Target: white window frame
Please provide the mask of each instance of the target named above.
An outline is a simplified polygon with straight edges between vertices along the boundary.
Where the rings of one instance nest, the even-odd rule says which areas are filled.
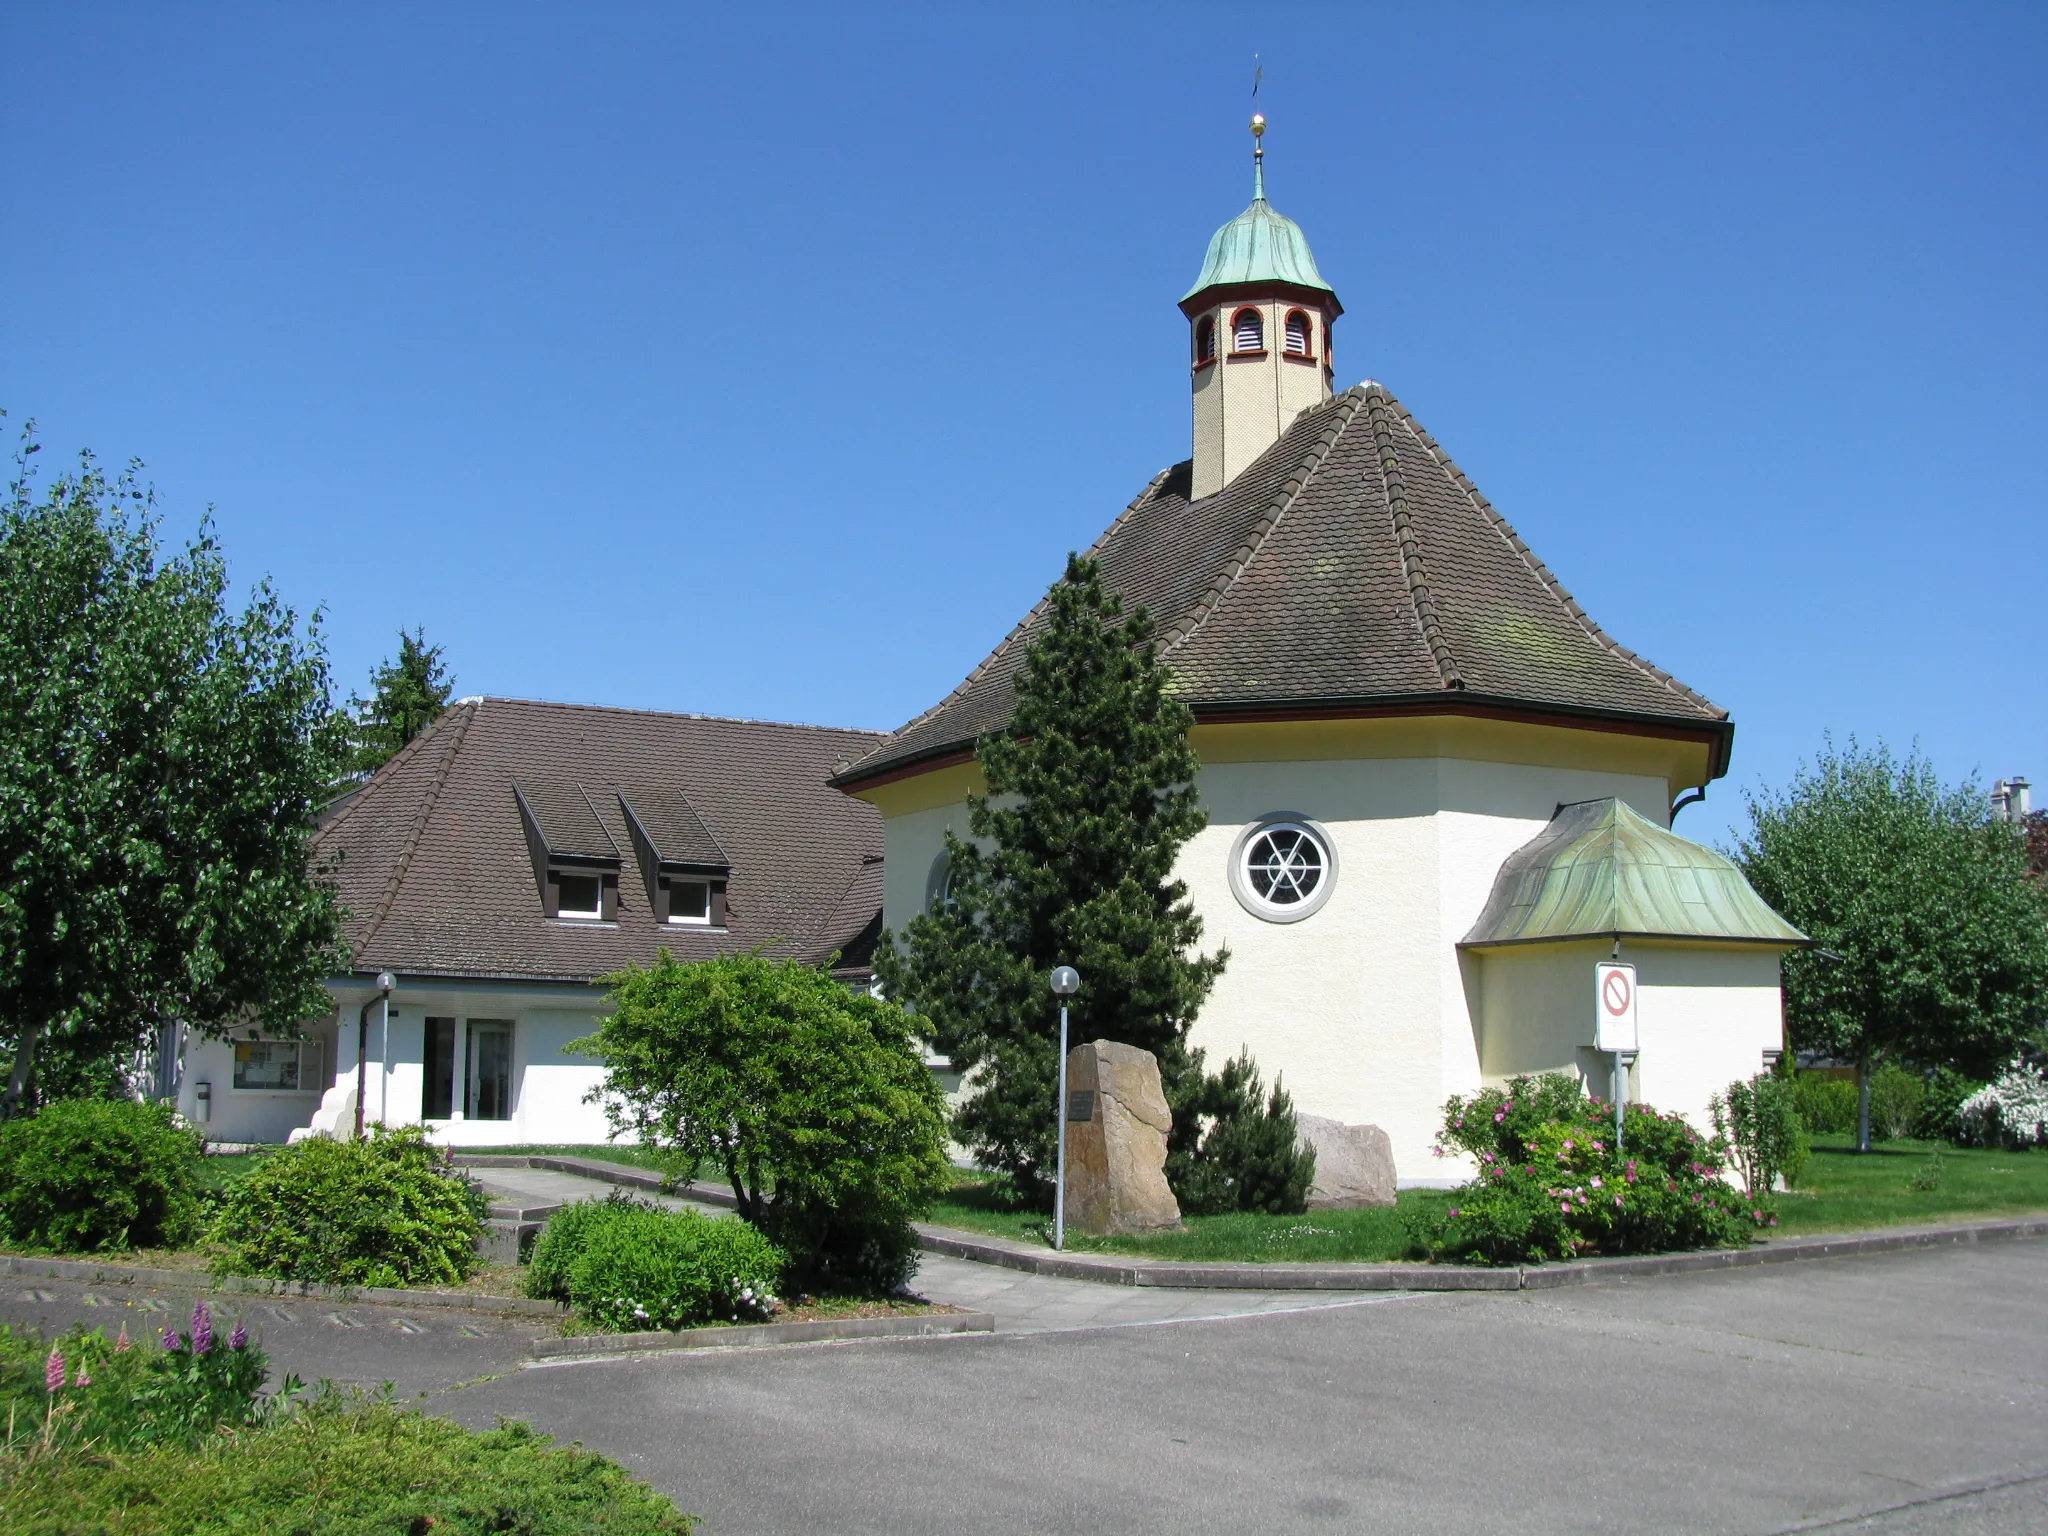
[[[1328,900],[1338,880],[1338,859],[1335,841],[1324,826],[1297,812],[1275,812],[1259,818],[1241,830],[1231,849],[1228,874],[1233,895],[1248,912],[1266,922],[1289,925],[1315,915]],[[1304,835],[1320,854],[1322,872],[1313,890],[1300,902],[1276,903],[1257,892],[1250,875],[1250,861],[1270,833],[1287,829]]]
[[[671,876],[668,883],[670,906],[667,918],[668,925],[709,928],[713,926],[713,882],[709,879],[679,879]],[[702,916],[679,915],[674,908],[675,891],[678,885],[699,885],[705,892],[704,909]]]
[[[292,1040],[260,1037],[254,1040],[246,1038],[230,1040],[231,1056],[229,1088],[234,1093],[285,1095],[320,1095],[324,1090],[325,1043],[318,1039]],[[240,1074],[241,1058],[238,1052],[243,1048],[259,1045],[275,1048],[296,1047],[298,1052],[298,1088],[244,1086],[236,1080]]]
[[[603,913],[604,881],[602,872],[567,869],[557,869],[554,874],[557,891],[557,908],[556,915],[559,919],[575,922],[602,921]],[[570,909],[563,904],[561,898],[561,881],[565,876],[570,878],[589,879],[596,883],[596,905],[594,909]]]

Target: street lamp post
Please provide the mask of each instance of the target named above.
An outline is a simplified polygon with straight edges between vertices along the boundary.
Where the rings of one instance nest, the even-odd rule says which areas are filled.
[[[1056,1176],[1054,1248],[1062,1251],[1064,1239],[1064,1198],[1066,1147],[1068,1056],[1068,998],[1077,991],[1080,984],[1078,973],[1071,966],[1058,966],[1051,972],[1050,983],[1052,992],[1060,998],[1058,1092],[1056,1107],[1057,1163]]]

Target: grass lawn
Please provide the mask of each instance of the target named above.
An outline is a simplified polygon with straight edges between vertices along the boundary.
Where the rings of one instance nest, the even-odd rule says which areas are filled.
[[[1068,1250],[1111,1252],[1177,1260],[1247,1262],[1384,1262],[1416,1258],[1408,1233],[1405,1214],[1423,1204],[1447,1200],[1447,1191],[1403,1191],[1395,1208],[1315,1212],[1299,1216],[1240,1214],[1188,1218],[1184,1230],[1140,1237],[1096,1238],[1068,1229]],[[1035,1212],[1015,1210],[1006,1200],[1006,1183],[989,1175],[961,1171],[953,1191],[925,1218],[932,1224],[1049,1245],[1050,1219]]]
[[[1855,1153],[1852,1137],[1819,1137],[1798,1191],[1778,1197],[1779,1235],[1858,1230],[2048,1211],[2048,1152],[1998,1152],[1913,1141],[1878,1142],[1870,1154]],[[1242,1214],[1188,1218],[1182,1231],[1140,1237],[1096,1238],[1068,1230],[1068,1249],[1195,1261],[1255,1262],[1412,1261],[1421,1256],[1410,1244],[1405,1216],[1426,1203],[1448,1201],[1449,1191],[1402,1191],[1397,1207],[1278,1216]],[[1011,1205],[1005,1180],[962,1170],[953,1189],[926,1218],[931,1224],[1049,1246],[1050,1218]]]
[[[2016,1152],[1958,1148],[1942,1143],[1911,1141],[1877,1142],[1869,1154],[1856,1153],[1852,1137],[1815,1137],[1815,1151],[1796,1192],[1779,1197],[1779,1232],[1793,1234],[1932,1223],[2048,1211],[2048,1153],[2038,1150]]]

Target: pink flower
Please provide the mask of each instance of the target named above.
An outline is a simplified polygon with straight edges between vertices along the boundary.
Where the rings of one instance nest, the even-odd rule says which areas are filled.
[[[46,1390],[53,1394],[64,1388],[66,1368],[64,1360],[59,1350],[53,1347],[46,1361]]]
[[[1496,1124],[1501,1123],[1505,1120],[1506,1111],[1504,1109],[1497,1112],[1494,1118]]]
[[[1563,1142],[1563,1151],[1571,1151],[1574,1147],[1574,1142],[1568,1139]]]
[[[74,1386],[81,1388],[89,1387],[92,1381],[85,1366],[81,1363],[74,1380]]]
[[[1590,1183],[1591,1187],[1597,1189],[1602,1187],[1602,1179],[1596,1175],[1591,1178]]]
[[[115,1346],[116,1352],[126,1352],[132,1347],[125,1321],[123,1321]]]
[[[1561,1211],[1569,1214],[1571,1207],[1568,1200],[1561,1203]]]
[[[1618,1208],[1623,1208],[1623,1200],[1621,1196],[1617,1194],[1614,1198],[1614,1205]]]

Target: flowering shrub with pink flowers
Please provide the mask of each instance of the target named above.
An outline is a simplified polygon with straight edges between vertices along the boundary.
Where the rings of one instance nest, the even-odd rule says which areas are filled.
[[[1415,1241],[1435,1259],[1498,1264],[1560,1260],[1596,1254],[1644,1253],[1747,1244],[1755,1229],[1776,1224],[1768,1200],[1751,1200],[1722,1178],[1726,1149],[1679,1117],[1636,1103],[1626,1107],[1622,1148],[1615,1147],[1613,1105],[1587,1096],[1576,1076],[1547,1074],[1447,1102],[1437,1155],[1469,1154],[1481,1172],[1441,1206],[1420,1207],[1414,1219]]]

